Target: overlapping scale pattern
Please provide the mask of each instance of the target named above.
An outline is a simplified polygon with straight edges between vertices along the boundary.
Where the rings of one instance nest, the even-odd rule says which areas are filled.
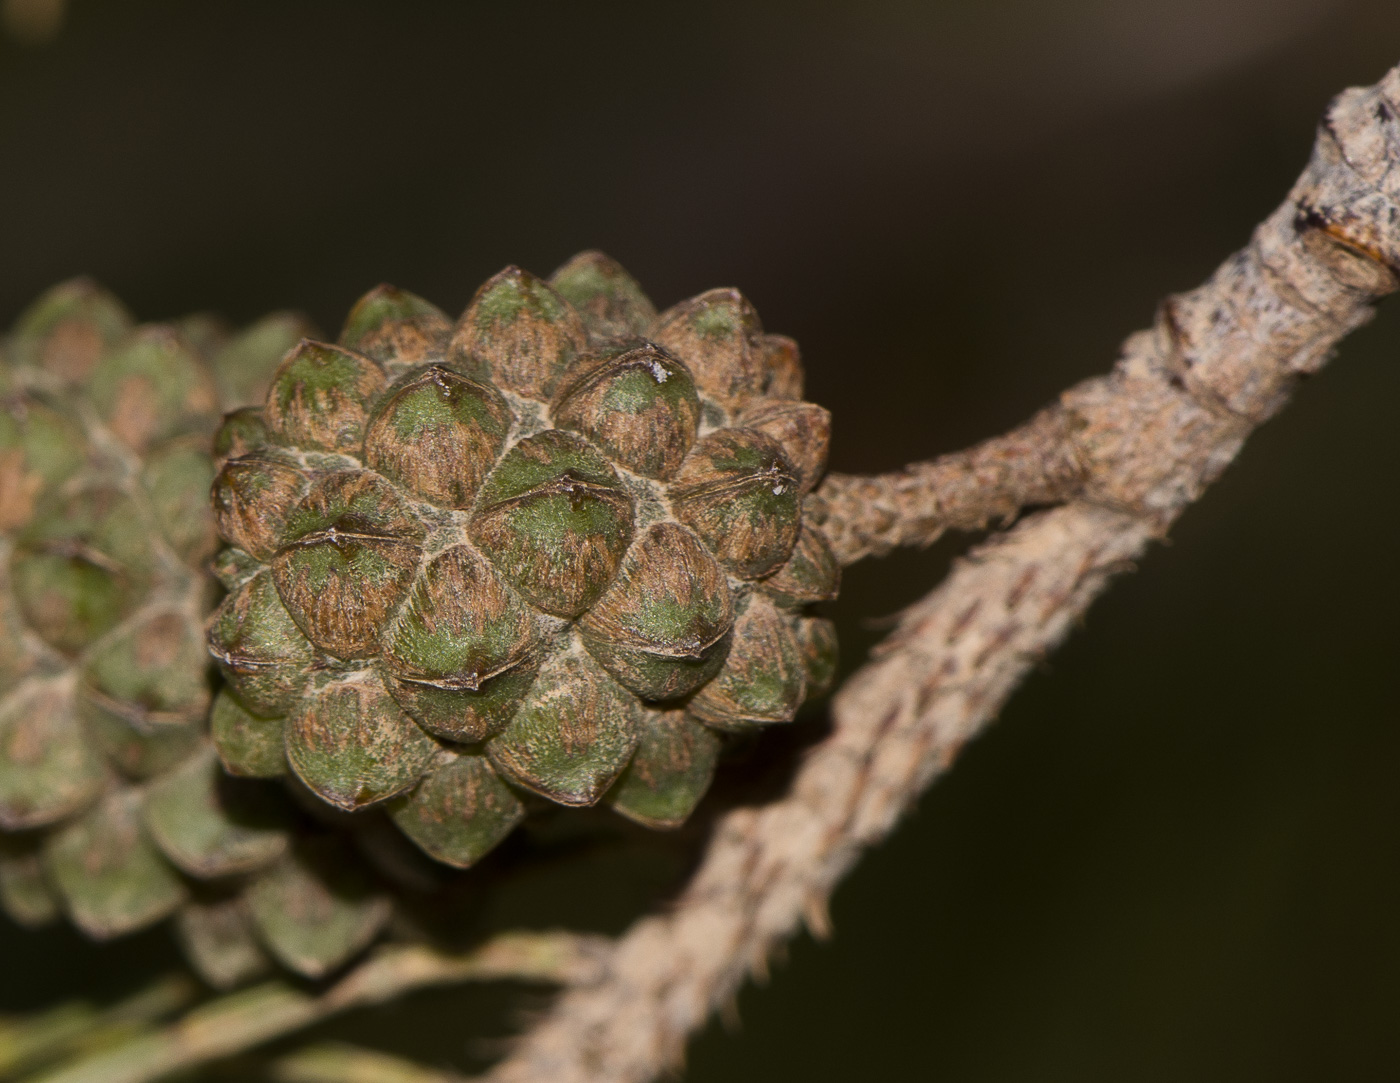
[[[817,525],[803,521],[802,500],[822,475],[830,430],[827,411],[802,399],[801,366],[793,340],[765,333],[751,304],[736,290],[711,290],[659,314],[634,280],[609,257],[592,251],[573,258],[546,280],[511,266],[483,284],[455,324],[426,300],[383,285],[356,303],[338,343],[300,341],[274,373],[263,409],[231,415],[215,442],[223,459],[212,502],[226,550],[215,564],[229,593],[209,624],[208,647],[228,684],[214,706],[213,739],[230,774],[262,779],[287,771],[330,806],[349,812],[382,805],[403,832],[439,863],[471,866],[514,829],[532,798],[573,806],[606,802],[626,817],[656,828],[683,823],[709,786],[727,735],[787,722],[832,679],[836,646],[830,623],[811,609],[836,594],[839,570]]]
[[[197,968],[216,986],[234,985],[268,968],[271,957],[314,977],[341,965],[385,924],[387,898],[354,852],[296,808],[282,784],[232,777],[219,762],[209,730],[224,749],[243,748],[244,774],[277,777],[286,763],[280,729],[273,744],[261,719],[221,693],[212,712],[204,623],[215,598],[206,567],[218,544],[208,494],[217,469],[209,447],[223,411],[265,395],[270,377],[285,353],[310,332],[302,319],[274,315],[233,336],[207,317],[138,328],[115,299],[88,282],[57,286],[31,307],[0,346],[0,904],[17,922],[34,926],[63,915],[97,940],[123,935],[174,915],[180,937]],[[311,664],[311,653],[270,585],[242,596],[246,608],[223,612],[224,626],[249,671],[243,691],[256,711],[288,709],[270,667]],[[238,499],[296,503],[304,496],[301,474],[267,458],[246,462],[234,488]],[[247,517],[240,540],[261,556],[275,551],[262,514]],[[262,442],[228,427],[224,457]],[[309,434],[335,448],[339,434]]]

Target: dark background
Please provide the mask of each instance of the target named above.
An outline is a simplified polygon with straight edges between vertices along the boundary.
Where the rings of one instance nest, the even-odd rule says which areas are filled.
[[[0,39],[0,326],[55,280],[91,272],[147,319],[212,307],[241,322],[273,307],[301,307],[332,333],[355,296],[386,278],[458,312],[481,280],[510,261],[544,273],[579,248],[601,246],[629,267],[662,306],[712,285],[739,285],[771,328],[799,338],[808,362],[810,397],[836,410],[835,469],[876,471],[967,444],[1017,423],[1069,382],[1107,369],[1123,336],[1148,322],[1159,297],[1198,283],[1278,201],[1304,163],[1316,120],[1333,92],[1375,80],[1400,57],[1400,6],[1389,0],[950,0],[926,3],[478,4],[399,0],[78,1],[55,40],[35,46]],[[1166,545],[1095,607],[1083,629],[834,896],[834,941],[797,940],[767,987],[744,990],[737,1033],[714,1024],[691,1047],[687,1080],[1219,1081],[1400,1079],[1400,747],[1396,703],[1400,311],[1389,306],[1264,430]],[[108,996],[168,958],[163,933],[97,950],[62,932],[27,937],[0,924],[0,1011],[33,1007],[75,987]],[[340,1033],[468,1066],[511,1024],[484,992],[429,995],[349,1021]],[[837,610],[849,667],[879,635],[870,625],[933,586],[956,545],[852,569]]]

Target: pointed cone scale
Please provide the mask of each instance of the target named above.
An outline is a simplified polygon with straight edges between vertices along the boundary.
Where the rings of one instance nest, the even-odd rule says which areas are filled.
[[[38,366],[68,384],[78,384],[88,379],[102,355],[127,335],[132,325],[131,317],[117,299],[90,280],[80,278],[63,283],[47,291],[24,312],[16,322],[12,342],[16,362]]]
[[[127,779],[142,780],[158,776],[181,762],[200,745],[203,735],[203,713],[175,714],[152,712],[139,705],[117,701],[90,687],[79,686],[77,707],[89,743],[102,752],[108,764]]]
[[[23,929],[37,929],[54,921],[60,914],[59,901],[48,883],[42,866],[41,849],[42,839],[35,835],[19,836],[0,835],[0,910]]]
[[[26,525],[34,513],[36,500],[46,491],[51,491],[83,466],[85,439],[81,428],[75,419],[30,396],[6,396],[0,399],[0,530],[9,531]]]
[[[424,773],[438,747],[397,704],[375,672],[366,670],[334,677],[306,696],[296,713],[288,719],[285,734],[287,759],[299,778],[326,802],[345,811],[354,811],[395,795],[411,787]]]
[[[72,552],[19,552],[12,563],[12,581],[16,600],[28,626],[52,647],[66,654],[75,654],[117,625],[133,608],[134,586],[120,570],[90,551],[79,550]]]
[[[258,878],[246,893],[253,922],[263,943],[282,964],[312,980],[324,977],[370,945],[390,917],[390,901],[378,892],[346,840],[331,835],[303,839],[273,868]]]
[[[491,381],[503,389],[537,400],[547,400],[563,372],[586,344],[586,330],[577,312],[542,279],[511,265],[483,284],[458,322],[449,350],[456,366],[470,376]]]
[[[261,976],[271,969],[271,961],[257,940],[245,901],[239,894],[221,893],[206,898],[196,897],[180,909],[175,918],[175,931],[184,952],[203,980],[217,990],[229,989]]]
[[[104,784],[104,767],[85,738],[75,707],[71,679],[32,680],[0,704],[0,829],[15,831],[52,824],[82,809],[97,797]]]
[[[264,571],[243,582],[225,598],[208,622],[207,646],[225,678],[251,711],[266,717],[284,715],[299,698],[300,691],[311,671],[314,650],[283,606],[270,573]]]
[[[104,482],[76,485],[66,485],[39,501],[32,520],[16,539],[32,551],[77,555],[123,577],[134,589],[143,589],[160,557],[153,542],[152,533],[143,503],[117,485]]]
[[[802,400],[804,388],[804,375],[798,345],[791,337],[774,334],[763,334],[754,339],[754,346],[760,358],[765,382],[764,391],[767,396],[777,399]]]
[[[583,617],[579,626],[589,653],[626,687],[644,699],[665,700],[685,695],[713,677],[723,663],[728,644],[725,637],[733,622],[733,604],[724,573],[699,538],[685,526],[669,521],[654,524],[629,550],[611,587]]]
[[[710,786],[721,749],[721,738],[714,732],[690,718],[683,709],[664,712],[648,712],[641,728],[641,739],[633,759],[608,796],[608,803],[620,814],[647,827],[662,829],[677,828],[685,822]]]
[[[833,599],[838,595],[840,580],[840,567],[829,547],[821,530],[810,523],[804,523],[788,560],[761,582],[761,588],[780,605],[795,607]]]
[[[505,671],[479,681],[477,688],[453,687],[451,682],[402,678],[390,670],[387,679],[391,692],[403,708],[428,732],[444,740],[465,743],[479,742],[499,732],[518,711],[539,670],[540,660],[537,656],[527,656]]]
[[[225,770],[235,776],[251,778],[278,778],[287,771],[284,748],[284,719],[280,717],[264,718],[249,711],[226,689],[221,689],[215,698],[210,714],[210,735]]]
[[[508,779],[559,804],[579,806],[594,804],[618,777],[632,755],[638,739],[640,704],[582,651],[557,656],[546,663],[521,708],[506,729],[486,745],[492,765]]]
[[[414,366],[443,358],[453,330],[453,324],[442,311],[421,297],[387,284],[381,284],[360,298],[349,313],[339,339],[339,345],[358,352],[386,365]]]
[[[806,677],[806,695],[808,700],[824,695],[830,690],[835,679],[839,658],[835,625],[830,619],[816,617],[798,617],[795,622],[794,636],[800,653]]]
[[[149,523],[138,501],[109,484],[74,487],[66,486],[40,501],[31,520],[20,536],[21,548],[12,561],[12,586],[28,626],[55,649],[74,655],[125,619],[148,586],[152,571],[160,566]]]
[[[271,559],[279,545],[287,518],[305,496],[309,487],[306,476],[291,456],[278,450],[263,447],[226,461],[215,478],[211,498],[218,533],[225,541],[264,561]]]
[[[64,900],[65,908],[74,924],[94,940],[111,939],[149,926],[173,913],[186,899],[186,889],[175,869],[170,866],[146,836],[141,821],[142,794],[136,789],[123,788],[116,790],[84,816],[50,837],[45,846],[45,863],[50,878]]]
[[[814,488],[825,470],[830,439],[831,414],[824,408],[811,403],[791,401],[765,401],[751,406],[742,412],[737,425],[762,432],[774,439],[783,449],[784,455],[795,471],[802,491],[807,492]]]
[[[756,726],[792,721],[805,693],[805,671],[786,616],[761,595],[751,595],[746,609],[736,618],[732,646],[724,667],[689,703],[690,713],[710,726],[726,731],[744,731]]]
[[[762,358],[753,341],[763,330],[753,307],[739,291],[732,289],[714,289],[678,304],[659,315],[649,337],[686,365],[701,393],[715,399],[728,410],[763,392],[766,379]]]
[[[170,861],[191,877],[206,879],[247,873],[265,866],[280,857],[287,847],[290,821],[279,794],[258,783],[231,778],[224,773],[212,746],[206,746],[178,767],[158,778],[148,789],[143,814],[149,835]]]
[[[366,465],[402,485],[412,495],[445,508],[464,509],[470,506],[483,479],[494,465],[504,445],[513,419],[509,406],[498,392],[439,365],[410,375],[381,400],[369,424],[364,447]]]
[[[320,648],[343,659],[369,656],[376,650],[383,625],[406,591],[419,561],[423,529],[388,483],[372,472],[344,471],[320,478],[287,520],[283,545],[273,560],[273,577],[284,605],[303,633]]]
[[[183,562],[197,564],[212,555],[216,542],[215,524],[209,512],[209,493],[214,474],[205,439],[167,443],[147,458],[141,473],[141,484],[161,535]]]
[[[721,429],[703,437],[682,466],[669,490],[672,507],[678,518],[697,533],[713,551],[721,564],[743,579],[760,578],[777,568],[790,554],[800,527],[800,496],[793,471],[775,440],[751,429]]]
[[[279,312],[264,317],[235,335],[214,354],[212,366],[221,401],[226,407],[263,402],[273,375],[286,355],[303,339],[315,337],[315,330],[306,318],[297,313]]]
[[[226,462],[265,448],[271,443],[271,436],[263,416],[263,409],[260,405],[242,407],[226,414],[215,435],[212,447],[216,468],[221,469]]]
[[[265,419],[269,427],[287,445],[304,449],[354,454],[361,445],[370,406],[385,384],[385,374],[378,363],[353,351],[305,339],[286,356],[276,372],[266,400]]]
[[[226,548],[217,553],[207,567],[216,580],[227,591],[236,591],[253,577],[266,570],[265,565],[241,549],[235,548]]]
[[[115,350],[103,356],[92,372],[87,394],[114,435],[131,449],[141,453],[158,441],[184,432],[208,432],[217,418],[217,392],[206,366],[183,338],[167,327],[142,328]]]
[[[394,799],[389,812],[400,829],[433,859],[458,868],[469,868],[502,841],[526,815],[517,795],[497,776],[484,756],[444,751],[412,794]]]
[[[149,609],[102,643],[89,656],[83,670],[85,685],[111,700],[130,705],[152,715],[174,715],[183,718],[201,718],[207,706],[209,691],[205,677],[206,653],[198,625],[187,611],[170,608]]]
[[[525,597],[547,612],[566,617],[576,616],[596,600],[611,579],[632,537],[633,503],[612,466],[578,436],[558,430],[548,430],[522,441],[509,451],[485,483],[470,528],[474,540],[502,574]]]
[[[571,258],[551,275],[549,283],[580,315],[591,336],[606,341],[642,337],[656,317],[656,309],[637,282],[616,261],[599,251],[585,251]]]
[[[407,711],[433,733],[453,741],[480,741],[501,728],[513,714],[538,668],[532,659],[540,640],[536,617],[486,560],[469,545],[457,545],[435,556],[418,574],[391,630],[386,634],[383,655],[392,676],[391,690]]]
[[[647,477],[664,479],[674,475],[696,438],[701,412],[693,381],[683,365],[650,343],[609,357],[591,357],[573,366],[565,376],[550,411],[557,426],[580,432],[629,470]]]

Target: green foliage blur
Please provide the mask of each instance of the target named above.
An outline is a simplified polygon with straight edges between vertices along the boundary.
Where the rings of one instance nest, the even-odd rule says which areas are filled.
[[[600,247],[625,263],[661,306],[710,286],[738,285],[769,327],[803,343],[810,398],[836,410],[833,468],[871,472],[960,447],[1017,423],[1071,382],[1107,369],[1123,336],[1148,323],[1161,296],[1196,285],[1279,201],[1302,166],[1327,98],[1400,62],[1400,7],[1391,0],[990,0],[664,4],[480,4],[425,0],[75,0],[58,32],[0,39],[0,325],[53,281],[90,272],[147,319],[211,307],[240,322],[274,307],[300,307],[332,334],[358,294],[385,279],[458,312],[481,280],[511,261],[544,274],[579,248]],[[1371,1080],[1400,1076],[1400,714],[1397,710],[1400,314],[1391,302],[1256,440],[1199,508],[1089,615],[1086,626],[836,894],[832,943],[798,939],[768,985],[743,992],[737,1033],[716,1023],[692,1046],[686,1080],[1229,1081]],[[113,998],[176,959],[163,931],[96,949],[63,930],[27,935],[0,923],[0,1012],[31,1009],[76,993]],[[422,995],[326,1030],[446,1065],[477,1066],[520,1021],[489,989]],[[837,611],[848,672],[879,635],[880,620],[932,587],[966,538],[850,570]],[[572,871],[595,926],[618,929],[651,888],[631,890],[626,848]],[[503,921],[549,921],[550,873],[495,902]]]

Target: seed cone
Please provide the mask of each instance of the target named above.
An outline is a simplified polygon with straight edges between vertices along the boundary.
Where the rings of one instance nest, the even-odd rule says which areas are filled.
[[[801,501],[823,472],[830,425],[825,409],[801,401],[801,367],[793,341],[764,333],[752,305],[735,290],[714,290],[658,314],[634,280],[608,256],[587,251],[544,280],[512,266],[484,283],[454,326],[429,302],[381,285],[354,306],[338,344],[302,341],[279,366],[261,415],[233,414],[214,441],[221,465],[212,500],[225,549],[215,565],[229,592],[208,625],[208,647],[228,683],[214,703],[210,730],[226,771],[255,779],[289,772],[324,804],[348,812],[382,805],[398,828],[434,861],[465,869],[503,840],[537,797],[573,807],[605,802],[640,824],[671,828],[686,820],[709,786],[727,733],[787,722],[830,678],[835,656],[830,624],[808,610],[837,592],[837,567],[818,525],[803,522]],[[207,942],[233,920],[209,910]]]
[[[234,601],[222,611],[220,667],[239,683],[241,700],[223,690],[211,702],[204,623],[213,596],[206,566],[217,545],[216,525],[263,558],[281,546],[280,521],[307,496],[300,460],[269,441],[287,427],[319,446],[339,447],[343,415],[356,404],[340,374],[366,364],[358,355],[298,351],[294,378],[281,381],[269,425],[261,409],[239,409],[224,428],[218,458],[242,458],[212,515],[208,495],[216,470],[208,450],[222,411],[265,396],[276,367],[309,330],[297,316],[274,315],[233,336],[205,317],[139,328],[103,290],[80,280],[53,289],[30,308],[0,347],[0,906],[27,927],[65,916],[91,937],[104,940],[146,927],[172,914],[189,958],[212,985],[227,986],[252,978],[279,960],[306,975],[321,975],[347,961],[383,923],[384,899],[346,893],[337,877],[371,879],[353,850],[337,858],[334,871],[308,853],[310,825],[279,784],[257,781],[285,773],[281,714],[301,702],[282,674],[312,667],[314,650],[287,614],[269,574],[256,560],[221,559],[216,566]]]

